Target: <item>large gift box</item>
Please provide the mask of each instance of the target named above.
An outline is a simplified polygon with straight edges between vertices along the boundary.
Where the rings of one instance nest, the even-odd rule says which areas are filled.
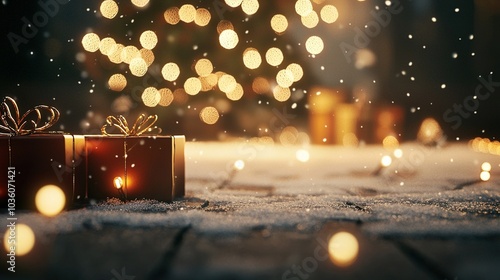
[[[152,132],[150,128],[157,116],[146,117],[142,114],[130,130],[124,117],[107,117],[107,123],[103,128],[103,135],[85,135],[85,155],[87,180],[86,181],[87,198],[100,200],[112,197],[118,197],[122,199],[153,199],[161,201],[169,201],[184,196],[184,150],[185,136],[162,136]],[[108,134],[106,129],[113,126],[119,128],[121,135]],[[145,131],[155,135],[144,135]]]
[[[54,185],[60,188],[65,194],[66,207],[70,205],[75,197],[75,184],[78,180],[75,176],[75,163],[81,162],[80,154],[84,151],[84,136],[77,136],[54,132],[45,131],[59,119],[59,113],[55,107],[40,105],[28,110],[25,114],[21,115],[15,101],[7,96],[1,104],[2,112],[0,127],[0,191],[1,207],[12,210],[23,209],[35,209],[35,196],[40,189],[47,185]],[[46,117],[46,121],[42,121]]]

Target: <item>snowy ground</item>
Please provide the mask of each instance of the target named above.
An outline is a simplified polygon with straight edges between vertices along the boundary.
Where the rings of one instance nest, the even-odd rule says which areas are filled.
[[[19,258],[15,279],[278,279],[370,278],[374,279],[500,279],[500,157],[471,151],[466,144],[453,144],[440,148],[430,148],[411,143],[402,145],[403,158],[393,158],[393,164],[375,176],[381,157],[390,153],[380,146],[353,148],[331,146],[289,147],[264,145],[257,142],[203,143],[192,142],[186,145],[187,199],[168,204],[152,201],[133,201],[125,203],[115,199],[97,203],[84,209],[67,211],[54,218],[47,218],[35,213],[18,214],[18,219],[32,227],[36,236],[36,246],[29,255]],[[316,248],[337,231],[349,231],[358,238],[361,253],[350,267],[336,267],[331,261],[311,260]],[[486,161],[492,164],[491,179],[485,183],[480,181],[481,164]],[[300,153],[310,156],[306,163],[298,160],[296,151],[304,149]],[[245,167],[238,171],[233,168],[236,160],[244,161]],[[301,273],[291,270],[294,265],[303,267]],[[9,276],[5,268],[0,274]]]

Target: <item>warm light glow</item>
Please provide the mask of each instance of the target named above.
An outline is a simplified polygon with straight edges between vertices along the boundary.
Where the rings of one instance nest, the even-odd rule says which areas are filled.
[[[171,62],[164,65],[161,72],[164,79],[168,81],[174,81],[179,77],[180,73],[180,69],[178,65],[175,63]]]
[[[218,86],[221,91],[225,93],[229,93],[236,89],[237,83],[236,79],[231,75],[227,74],[223,74],[219,79],[218,82]]]
[[[280,87],[287,88],[289,87],[293,84],[294,78],[294,76],[292,72],[286,69],[283,69],[278,72],[276,76],[276,81]]]
[[[154,54],[151,50],[144,48],[142,48],[139,52],[140,56],[144,59],[148,67],[153,63],[155,58]]]
[[[163,89],[159,89],[159,92],[161,97],[159,102],[158,105],[165,107],[170,105],[174,99],[174,98],[173,94],[171,90],[167,88],[161,88]]]
[[[266,55],[266,60],[269,65],[274,66],[279,66],[283,61],[284,57],[282,52],[279,48],[273,47],[267,50],[265,57]]]
[[[219,41],[221,46],[226,49],[231,49],[235,48],[239,41],[238,35],[235,31],[230,29],[225,29],[227,30],[222,31],[219,36]]]
[[[321,9],[320,14],[320,16],[322,20],[326,23],[333,23],[337,20],[339,15],[338,11],[336,7],[332,5],[326,5]]]
[[[195,77],[191,77],[187,79],[184,84],[184,89],[187,94],[192,95],[196,95],[200,92],[202,87],[201,83],[199,79]]]
[[[161,95],[159,91],[154,87],[147,87],[143,92],[141,97],[143,102],[145,106],[149,107],[153,107],[157,106],[161,99]]]
[[[99,47],[100,52],[104,55],[108,55],[112,49],[112,48],[116,43],[114,39],[110,37],[105,37],[107,38],[103,38],[100,42]]]
[[[324,48],[324,44],[322,39],[320,37],[316,36],[312,36],[308,38],[306,42],[306,50],[311,54],[316,55],[322,52]]]
[[[143,58],[141,57],[135,57],[137,58],[133,58],[130,62],[129,68],[133,76],[141,77],[144,76],[147,72],[148,68],[147,64]]]
[[[309,151],[308,151],[304,149],[300,149],[296,151],[296,159],[301,162],[308,162],[310,158],[310,156]]]
[[[389,135],[384,138],[382,142],[383,146],[386,150],[393,150],[399,147],[399,142],[395,136]]]
[[[196,12],[194,21],[197,25],[202,27],[208,25],[211,19],[211,16],[210,11],[204,8],[200,8],[196,10]]]
[[[177,7],[171,7],[164,12],[164,17],[165,21],[169,24],[174,25],[178,24],[180,20],[179,12],[179,8]]]
[[[259,4],[258,0],[243,0],[241,4],[242,11],[248,15],[252,15],[256,13],[258,10],[260,5]]]
[[[336,265],[341,267],[345,267],[351,265],[356,259],[358,255],[359,251],[359,245],[358,241],[356,237],[350,233],[346,232],[338,232],[330,238],[328,246],[328,250],[331,261]]]
[[[317,26],[319,22],[319,18],[317,13],[315,11],[311,11],[308,15],[304,16],[301,17],[301,21],[304,26],[308,28],[313,28]]]
[[[230,21],[226,20],[222,20],[218,23],[217,27],[217,31],[219,35],[221,33],[225,30],[234,30],[234,26],[233,25]]]
[[[121,74],[115,74],[111,76],[108,81],[108,86],[111,90],[119,92],[123,90],[126,86],[127,84],[127,80],[125,76]]]
[[[13,231],[8,227],[4,235],[4,246],[5,250],[9,253],[11,252],[11,246],[15,246],[15,256],[22,256],[27,254],[33,249],[35,242],[35,235],[32,229],[28,225],[22,224],[16,224],[15,231]],[[11,242],[10,244],[8,240],[15,240],[15,244]],[[9,239],[9,237],[16,238],[14,239]]]
[[[313,11],[313,7],[311,2],[308,0],[297,0],[295,4],[295,10],[298,15],[302,16],[306,16],[311,12]]]
[[[115,177],[113,180],[113,184],[116,189],[121,189],[123,186],[123,179],[120,177]]]
[[[278,85],[276,86],[275,86],[273,90],[273,94],[274,98],[278,101],[283,102],[287,101],[291,96],[291,92],[289,88],[284,88]]]
[[[210,106],[203,108],[200,112],[200,119],[207,124],[214,124],[218,121],[219,117],[219,114],[216,108]]]
[[[35,204],[39,212],[46,216],[54,216],[60,213],[64,209],[66,202],[66,198],[64,193],[58,186],[52,185],[46,185],[39,189],[35,197]]]
[[[293,81],[296,82],[300,80],[303,76],[303,71],[302,67],[298,64],[297,63],[293,63],[289,65],[288,65],[286,69],[290,71],[293,75],[294,79]]]
[[[387,155],[382,157],[380,162],[382,166],[387,167],[391,165],[392,163],[392,158],[389,156]]]
[[[395,149],[393,153],[394,156],[399,159],[400,157],[401,159],[403,155],[403,151],[400,149]]]
[[[227,98],[233,101],[236,101],[241,99],[244,93],[244,92],[243,88],[241,84],[237,83],[235,88],[233,91],[226,93]]]
[[[348,133],[343,136],[343,145],[346,147],[358,147],[359,145],[359,141],[357,137],[354,133]]]
[[[257,77],[253,80],[252,85],[252,90],[256,93],[261,94],[266,93],[271,91],[271,86],[269,82],[266,78],[261,77]]]
[[[243,0],[225,0],[225,3],[229,6],[233,8],[235,8],[241,5]]]
[[[482,171],[480,174],[480,179],[483,181],[488,181],[490,178],[491,177],[490,172],[486,171]]]
[[[180,20],[186,23],[190,23],[193,22],[196,16],[196,9],[193,5],[189,4],[185,4],[181,6],[179,10],[179,16]]]
[[[243,61],[245,66],[249,69],[256,69],[261,65],[262,61],[261,55],[260,54],[258,50],[254,48],[247,48],[243,53]]]
[[[158,42],[158,40],[157,36],[154,31],[148,30],[146,31],[144,31],[140,36],[140,43],[143,48],[148,49],[150,50],[154,48]]]
[[[433,118],[427,118],[425,119],[424,119],[419,129],[417,136],[417,138],[421,143],[429,145],[430,144],[436,144],[440,141],[443,136],[443,133],[441,128],[438,122]]]
[[[98,35],[94,33],[87,33],[82,39],[82,45],[85,50],[89,52],[94,52],[98,50],[100,45],[100,39]]]
[[[283,33],[288,27],[288,21],[286,17],[284,15],[280,14],[277,14],[273,16],[271,20],[271,27],[275,32],[279,33]]]
[[[116,2],[112,0],[106,0],[102,2],[100,6],[100,11],[104,18],[112,19],[117,15],[119,8],[118,10],[118,6]]]
[[[482,163],[481,167],[482,171],[489,171],[487,172],[491,171],[492,166],[491,165],[489,162],[486,162]]]
[[[198,78],[201,80],[202,87],[201,91],[205,91],[204,92],[212,90],[217,84],[218,82],[218,77],[216,74],[212,73],[207,76]]]
[[[204,58],[198,60],[195,65],[195,70],[197,74],[201,77],[203,77],[207,76],[212,73],[213,69],[213,67],[212,62],[208,59]]]
[[[121,60],[126,63],[129,64],[133,58],[140,57],[140,54],[138,48],[134,46],[130,45],[123,48],[121,54]]]
[[[141,8],[146,6],[149,2],[149,0],[131,0],[132,3],[136,6]]]
[[[236,162],[235,160],[234,167],[235,169],[241,171],[243,168],[244,170],[245,164],[246,163],[242,160],[237,160]]]
[[[116,44],[112,46],[111,47],[108,53],[108,57],[111,62],[117,64],[119,64],[123,62],[121,58],[121,54],[124,48],[124,45],[120,44]]]

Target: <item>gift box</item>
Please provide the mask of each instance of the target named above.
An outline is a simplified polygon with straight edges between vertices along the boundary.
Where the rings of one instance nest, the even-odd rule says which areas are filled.
[[[6,97],[1,105],[2,117],[0,127],[1,131],[0,136],[0,191],[1,207],[12,210],[29,209],[35,209],[35,196],[42,187],[48,185],[55,185],[63,191],[65,196],[65,207],[70,206],[75,194],[75,164],[81,161],[80,155],[83,151],[84,145],[84,136],[76,136],[62,133],[45,131],[59,119],[59,112],[53,107],[42,105],[34,107],[21,116],[16,103],[12,98]],[[40,121],[48,114],[45,122]]]
[[[185,136],[165,136],[153,134],[150,128],[157,116],[146,117],[142,114],[130,130],[125,118],[107,117],[107,124],[103,128],[103,135],[85,135],[86,188],[88,198],[100,200],[112,197],[118,197],[125,200],[138,199],[152,199],[168,202],[184,196],[185,192],[184,185],[184,150]],[[122,134],[110,134],[105,130],[110,127],[118,127]],[[142,135],[145,131],[155,135]]]

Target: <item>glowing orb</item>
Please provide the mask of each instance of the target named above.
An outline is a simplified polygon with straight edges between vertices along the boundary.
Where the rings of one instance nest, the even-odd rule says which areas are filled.
[[[198,78],[194,77],[191,77],[187,79],[184,84],[184,89],[187,94],[192,95],[196,95],[200,92],[202,87],[201,82]]]
[[[114,44],[110,49],[108,53],[108,57],[111,62],[117,64],[119,64],[123,62],[121,56],[121,54],[124,48],[124,45],[120,44]]]
[[[338,19],[339,15],[338,11],[336,7],[332,5],[326,5],[321,9],[320,14],[320,16],[322,20],[326,23],[333,23]]]
[[[324,44],[322,39],[320,37],[316,36],[310,36],[306,41],[306,50],[311,54],[316,55],[322,52],[324,48]]]
[[[131,45],[123,48],[121,54],[120,54],[122,62],[129,64],[130,64],[131,60],[135,58],[140,56],[139,49],[136,47]]]
[[[291,94],[291,92],[289,88],[284,88],[278,85],[274,87],[273,91],[273,95],[276,100],[280,102],[284,102],[288,100],[290,98]]]
[[[261,94],[266,93],[271,91],[271,86],[269,82],[266,78],[261,77],[257,77],[253,80],[252,85],[252,90],[256,93]]]
[[[261,65],[262,61],[261,55],[260,54],[258,50],[254,48],[247,48],[243,53],[243,61],[245,66],[249,69],[256,69]]]
[[[196,16],[196,9],[193,5],[189,4],[185,4],[181,6],[179,10],[179,16],[180,20],[186,23],[190,23],[194,21]]]
[[[35,197],[35,204],[39,212],[46,216],[54,216],[60,213],[64,209],[66,202],[66,198],[64,192],[58,187],[54,185],[47,185],[39,189]]]
[[[234,167],[236,170],[240,170],[244,169],[245,165],[245,162],[242,160],[237,160],[236,162],[235,160]]]
[[[175,25],[180,22],[179,9],[178,7],[171,7],[164,12],[164,18],[167,23],[173,25]]]
[[[214,124],[218,121],[219,117],[219,114],[216,108],[210,106],[203,108],[200,112],[200,118],[204,123],[209,124]]]
[[[301,162],[308,162],[310,158],[310,155],[308,151],[304,149],[299,149],[301,150],[297,150],[296,155],[296,159]]]
[[[488,162],[484,162],[483,164],[482,162],[481,169],[484,171],[489,171],[487,172],[491,171],[492,167],[490,163]]]
[[[284,57],[282,52],[279,48],[273,47],[267,50],[266,55],[265,55],[267,63],[272,66],[279,66],[283,61]]]
[[[382,157],[380,162],[382,166],[387,167],[391,165],[392,163],[392,158],[389,156],[387,155]]]
[[[243,87],[238,83],[233,91],[226,93],[227,98],[233,101],[237,101],[237,100],[241,99],[244,93]]]
[[[133,58],[130,62],[129,68],[131,72],[134,76],[140,77],[144,76],[147,72],[148,68],[148,66],[144,59],[141,57],[135,57],[137,58]]]
[[[154,48],[158,42],[158,39],[156,35],[153,31],[149,30],[145,31],[140,35],[140,43],[143,48],[148,49],[150,50]]]
[[[141,8],[146,6],[149,2],[149,0],[131,0],[132,4],[134,4],[136,6]]]
[[[156,88],[152,87],[147,87],[143,92],[141,98],[145,106],[149,107],[153,107],[157,106],[161,99],[161,95],[159,91]]]
[[[118,10],[118,6],[116,2],[112,0],[106,0],[102,2],[100,6],[100,11],[104,18],[112,19],[117,15],[119,8]]]
[[[155,58],[154,54],[151,50],[144,48],[138,51],[140,55],[145,61],[149,68],[149,66],[154,62]]]
[[[171,62],[164,65],[161,71],[163,78],[168,81],[174,81],[179,77],[180,73],[180,69],[178,65],[175,63]]]
[[[32,229],[28,226],[24,224],[16,224],[15,230],[13,233],[9,227],[4,235],[4,247],[6,251],[10,253],[11,249],[10,247],[15,245],[15,252],[16,256],[22,256],[27,254],[33,249],[35,242],[35,235]],[[15,240],[15,244],[9,242],[9,240]],[[14,237],[16,239],[9,239],[9,237]],[[15,234],[14,236],[11,234]]]
[[[297,0],[295,4],[295,10],[298,15],[303,16],[307,16],[313,9],[312,3],[308,0]]]
[[[273,16],[271,20],[271,27],[275,32],[279,33],[283,33],[288,27],[288,23],[287,19],[284,15],[280,14],[277,14]]]
[[[382,142],[384,148],[388,150],[392,150],[398,148],[399,146],[399,142],[395,136],[389,135],[384,138]]]
[[[303,76],[303,71],[302,67],[298,64],[297,63],[293,63],[289,65],[288,65],[286,69],[290,71],[293,75],[294,79],[292,80],[295,82],[299,81]]]
[[[111,90],[116,91],[118,92],[123,90],[126,86],[127,84],[127,80],[125,76],[121,74],[115,74],[111,76],[108,81],[108,85]]]
[[[219,41],[221,46],[226,49],[231,49],[235,48],[239,41],[238,35],[235,31],[230,29],[225,29],[227,30],[222,31],[219,36]]]
[[[165,107],[170,105],[174,99],[174,98],[173,94],[171,90],[167,88],[161,88],[163,89],[159,89],[159,92],[161,97],[159,102],[158,105]]]
[[[108,55],[112,49],[112,48],[116,43],[114,39],[109,37],[105,37],[107,38],[103,38],[100,42],[99,47],[100,52],[104,55]]]
[[[203,58],[203,59],[198,60],[195,65],[195,70],[198,75],[202,77],[208,76],[208,75],[212,73],[213,69],[213,65],[211,61],[208,59]]]
[[[489,180],[491,176],[489,171],[482,171],[480,174],[480,179],[483,181],[487,181]]]
[[[100,45],[100,39],[98,35],[94,33],[87,33],[82,39],[82,45],[85,50],[89,52],[94,52],[98,50]]]
[[[211,15],[209,10],[202,8],[200,8],[196,10],[196,12],[194,22],[199,26],[204,26],[208,25],[211,19]]]
[[[259,8],[259,4],[258,0],[243,0],[241,4],[242,11],[248,15],[252,15],[256,13],[257,12]]]
[[[223,31],[228,29],[233,30],[234,30],[234,26],[233,25],[230,21],[226,20],[221,20],[217,25],[217,30],[218,34],[222,33]]]
[[[316,12],[315,11],[311,11],[308,15],[304,16],[301,17],[301,21],[304,26],[311,29],[312,28],[316,27],[319,22],[319,18]]]
[[[359,244],[357,238],[353,235],[347,232],[338,232],[330,238],[328,246],[328,250],[331,261],[336,265],[341,267],[345,267],[351,265],[356,259],[358,255],[359,251]]]
[[[280,86],[284,88],[290,87],[293,83],[294,79],[293,73],[290,71],[286,69],[283,69],[278,72],[276,76],[276,81],[278,84]]]
[[[227,74],[223,74],[219,79],[218,82],[218,86],[221,91],[225,93],[228,93],[233,91],[236,87],[237,83],[235,78],[231,75]]]
[[[233,8],[235,8],[241,5],[243,0],[225,0],[225,3],[229,6]]]

